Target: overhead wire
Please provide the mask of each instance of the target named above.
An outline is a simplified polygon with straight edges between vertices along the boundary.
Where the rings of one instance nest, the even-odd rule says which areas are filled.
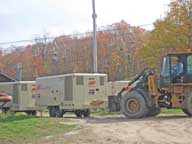
[[[20,43],[34,42],[40,40],[44,40],[45,38],[45,37],[42,37],[43,38],[28,39],[24,40],[20,40],[10,41],[0,42],[0,45],[6,45]],[[62,36],[71,37],[75,37],[82,36],[87,34],[91,34],[93,33],[89,31],[89,32],[75,34],[65,35],[60,35]],[[96,32],[108,32],[116,30],[120,30],[117,28],[107,28],[106,26],[106,29],[101,29]],[[151,23],[147,24],[145,24],[134,26],[129,26],[129,28],[142,27],[148,26],[150,25],[154,25]],[[46,39],[50,40],[54,40],[56,38],[60,36],[56,36],[54,37],[46,37],[47,38]]]

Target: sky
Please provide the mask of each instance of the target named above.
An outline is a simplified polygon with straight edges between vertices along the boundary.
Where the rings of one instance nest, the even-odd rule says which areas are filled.
[[[48,34],[50,36],[58,36],[64,34],[68,34],[81,33],[92,30],[92,0],[0,0],[0,43],[3,42],[32,39]],[[95,0],[96,5],[97,21],[97,27],[105,26],[123,20],[127,21],[129,24],[134,25],[152,24],[155,20],[163,17],[168,9],[168,5],[170,2],[170,0]],[[143,28],[149,29],[153,29],[152,25]]]

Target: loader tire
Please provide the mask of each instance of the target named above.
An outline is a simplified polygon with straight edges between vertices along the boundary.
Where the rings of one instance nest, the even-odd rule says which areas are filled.
[[[189,112],[185,109],[182,109],[183,112],[188,115],[191,116]]]
[[[146,102],[143,95],[142,95],[136,91],[132,91],[130,92],[122,98],[121,103],[121,110],[124,115],[128,118],[141,118],[145,117],[148,113],[149,109],[147,106]]]
[[[190,94],[190,95],[186,97],[185,102],[185,110],[184,108],[183,112],[190,116],[192,116],[192,94]]]
[[[149,117],[158,116],[156,115],[160,114],[161,110],[160,108],[153,108],[151,109],[150,109],[147,115]]]

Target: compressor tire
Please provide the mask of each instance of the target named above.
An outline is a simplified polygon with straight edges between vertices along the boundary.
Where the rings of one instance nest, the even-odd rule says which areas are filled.
[[[84,117],[89,117],[90,115],[90,110],[88,109],[86,110],[84,110],[83,113]]]
[[[83,114],[81,110],[77,110],[74,112],[77,118],[82,118]]]
[[[37,111],[26,111],[26,114],[29,115],[36,116],[37,115]]]
[[[10,110],[10,108],[6,107],[4,107],[2,111],[4,112],[2,113],[8,113]]]
[[[49,108],[49,116],[52,117],[56,117],[56,107],[52,106],[50,107]]]
[[[55,107],[56,111],[56,117],[63,117],[64,113],[64,110],[60,109],[59,107]]]
[[[147,106],[146,102],[143,95],[142,95],[136,91],[134,91],[136,90],[132,91],[123,97],[121,101],[121,110],[124,115],[128,118],[141,118],[145,117],[148,113],[149,109]]]

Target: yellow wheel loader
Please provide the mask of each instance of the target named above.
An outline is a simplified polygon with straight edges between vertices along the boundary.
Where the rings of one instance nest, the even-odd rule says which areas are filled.
[[[128,83],[128,86],[122,89],[117,96],[109,96],[108,98],[109,110],[113,112],[121,111],[126,117],[131,118],[140,118],[159,115],[161,108],[174,109],[182,109],[187,115],[192,116],[192,53],[170,53],[165,56],[162,61],[162,65],[160,75],[156,73],[156,70],[152,68],[146,68],[137,76]],[[181,75],[176,77],[175,75],[176,67],[176,61],[179,59],[183,66],[183,70]]]

